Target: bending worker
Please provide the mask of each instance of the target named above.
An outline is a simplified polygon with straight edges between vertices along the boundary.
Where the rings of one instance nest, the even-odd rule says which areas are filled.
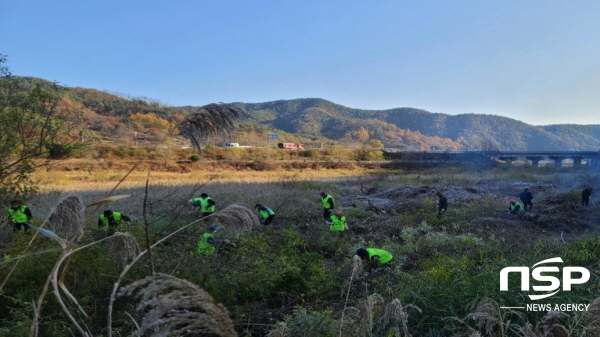
[[[199,198],[188,199],[188,203],[190,204],[200,208],[200,211],[202,214],[201,218],[204,218],[214,213],[215,211],[215,206],[216,204],[211,197],[209,197],[206,193],[202,193]]]
[[[270,209],[271,208],[266,207],[261,204],[256,204],[254,208],[258,209],[260,215],[259,219],[261,223],[264,223],[264,225],[270,225],[272,222],[274,218],[275,214],[275,212]]]
[[[371,271],[373,268],[377,267],[382,266],[390,262],[393,258],[392,254],[382,249],[372,248],[359,248],[355,253],[364,261],[362,262],[367,264],[367,273]]]
[[[24,232],[28,232],[29,227],[28,223],[32,217],[32,214],[28,206],[27,206],[20,200],[13,200],[8,210],[9,216],[13,224],[13,231],[17,232],[21,230],[21,227],[23,227]]]
[[[524,211],[524,210],[520,203],[513,201],[515,200],[511,200],[507,202],[508,206],[508,212],[511,214],[518,214]]]
[[[336,214],[331,215],[329,220],[324,223],[331,225],[329,227],[330,231],[344,231],[347,229],[346,218],[343,214],[343,212],[338,210],[334,213]]]
[[[214,234],[221,228],[217,226],[210,226],[206,228],[212,232],[207,232],[203,234],[201,239],[198,241],[197,252],[204,255],[209,255],[213,254],[216,250],[216,245],[221,242],[214,238]]]
[[[122,225],[123,222],[129,222],[132,220],[127,216],[118,212],[114,212],[110,210],[106,210],[99,216],[98,223],[98,227],[102,230],[106,232],[113,233],[116,231],[116,227]]]

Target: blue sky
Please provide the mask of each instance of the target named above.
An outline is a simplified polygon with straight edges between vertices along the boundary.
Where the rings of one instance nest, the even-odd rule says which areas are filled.
[[[580,0],[511,1],[345,0],[264,1],[260,0],[163,0],[1,0],[0,5],[0,53],[9,57],[8,66],[14,75],[41,77],[67,86],[93,88],[135,97],[147,97],[171,105],[201,105],[218,102],[238,102],[255,103],[283,99],[318,97],[352,108],[379,109],[410,107],[448,114],[474,113],[500,115],[537,125],[571,123],[600,125],[600,1]]]

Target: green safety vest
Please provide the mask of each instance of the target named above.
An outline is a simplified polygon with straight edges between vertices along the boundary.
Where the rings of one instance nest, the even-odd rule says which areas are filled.
[[[512,213],[513,211],[514,213],[515,209],[517,214],[523,212],[521,211],[525,211],[524,210],[520,203],[516,203],[511,205],[510,204],[509,209]]]
[[[105,231],[109,229],[109,219],[103,214],[100,215],[100,220],[102,221],[103,225],[102,230],[106,230]],[[120,225],[122,224],[122,218],[121,213],[117,212],[113,212],[113,217],[117,224]]]
[[[267,218],[271,215],[275,215],[274,211],[273,211],[269,208],[265,207],[266,210],[259,210],[260,215],[264,218],[266,219]]]
[[[330,203],[330,199],[332,203],[334,200],[334,199],[331,195],[327,195],[322,198],[322,203],[323,207],[327,209],[332,208],[332,204]]]
[[[381,249],[372,248],[368,248],[366,249],[369,255],[369,260],[371,260],[371,258],[375,256],[379,256],[377,263],[380,266],[385,264],[392,260],[393,256],[392,254],[386,251]]]
[[[215,205],[208,207],[208,201],[213,199],[211,197],[207,197],[205,198],[195,198],[193,199],[195,204],[200,206],[202,214],[203,213],[211,213],[215,211]]]
[[[25,213],[25,210],[29,207],[25,205],[20,205],[17,209],[9,208],[8,211],[9,214],[13,223],[24,223],[28,221],[28,217]]]
[[[214,253],[216,249],[213,245],[211,245],[208,241],[209,238],[213,237],[213,234],[209,233],[204,233],[201,240],[198,242],[198,246],[197,251],[198,253],[206,255],[210,255]]]
[[[330,231],[345,231],[346,229],[345,225],[346,221],[346,217],[345,216],[339,217],[333,214],[330,218],[333,223],[330,227],[329,226]]]

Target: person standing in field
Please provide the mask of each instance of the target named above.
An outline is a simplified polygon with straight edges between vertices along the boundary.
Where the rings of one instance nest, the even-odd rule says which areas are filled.
[[[269,208],[260,204],[256,204],[255,207],[258,211],[260,215],[259,219],[261,223],[263,223],[267,226],[271,224],[275,216],[275,212],[273,211]]]
[[[199,198],[195,198],[188,200],[188,203],[194,206],[199,207],[202,214],[201,218],[205,218],[211,215],[215,212],[216,204],[211,197],[209,197],[206,193],[202,193]],[[209,219],[204,219],[207,220]]]
[[[522,203],[525,211],[531,211],[533,205],[532,201],[534,198],[532,193],[529,188],[530,187],[525,187],[523,191],[521,192],[520,196],[520,200]]]
[[[28,206],[27,206],[20,200],[16,199],[12,201],[8,211],[9,217],[13,224],[13,232],[20,232],[21,227],[26,234],[30,228],[28,223],[32,217],[32,214]]]
[[[581,195],[582,199],[582,203],[581,201],[582,206],[589,206],[589,202],[591,197],[592,191],[592,187],[589,185],[588,184],[584,190],[583,190]]]
[[[132,220],[128,216],[123,214],[119,212],[114,212],[111,210],[105,210],[99,217],[97,225],[98,225],[98,228],[110,235],[114,234],[118,226],[121,226],[125,222],[129,222]]]
[[[438,205],[437,203],[438,209],[438,218],[442,216],[442,214],[446,212],[448,206],[448,202],[446,196],[439,191],[438,192],[437,190],[436,195],[438,198]]]
[[[325,221],[327,221],[331,218],[332,211],[335,207],[335,201],[333,197],[331,195],[327,194],[324,191],[320,193],[322,206],[323,206],[323,217]]]

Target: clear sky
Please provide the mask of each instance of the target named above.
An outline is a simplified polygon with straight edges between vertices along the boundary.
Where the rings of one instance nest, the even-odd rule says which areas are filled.
[[[237,102],[256,103],[282,99],[321,98],[352,108],[379,109],[410,107],[448,114],[475,113],[501,115],[536,125],[571,123],[580,124],[600,124],[600,1],[594,0],[438,0],[142,0],[0,0],[0,54],[8,56],[8,68],[16,75],[40,77],[66,86],[92,88],[135,97],[147,97],[171,105],[202,105],[219,102]]]

